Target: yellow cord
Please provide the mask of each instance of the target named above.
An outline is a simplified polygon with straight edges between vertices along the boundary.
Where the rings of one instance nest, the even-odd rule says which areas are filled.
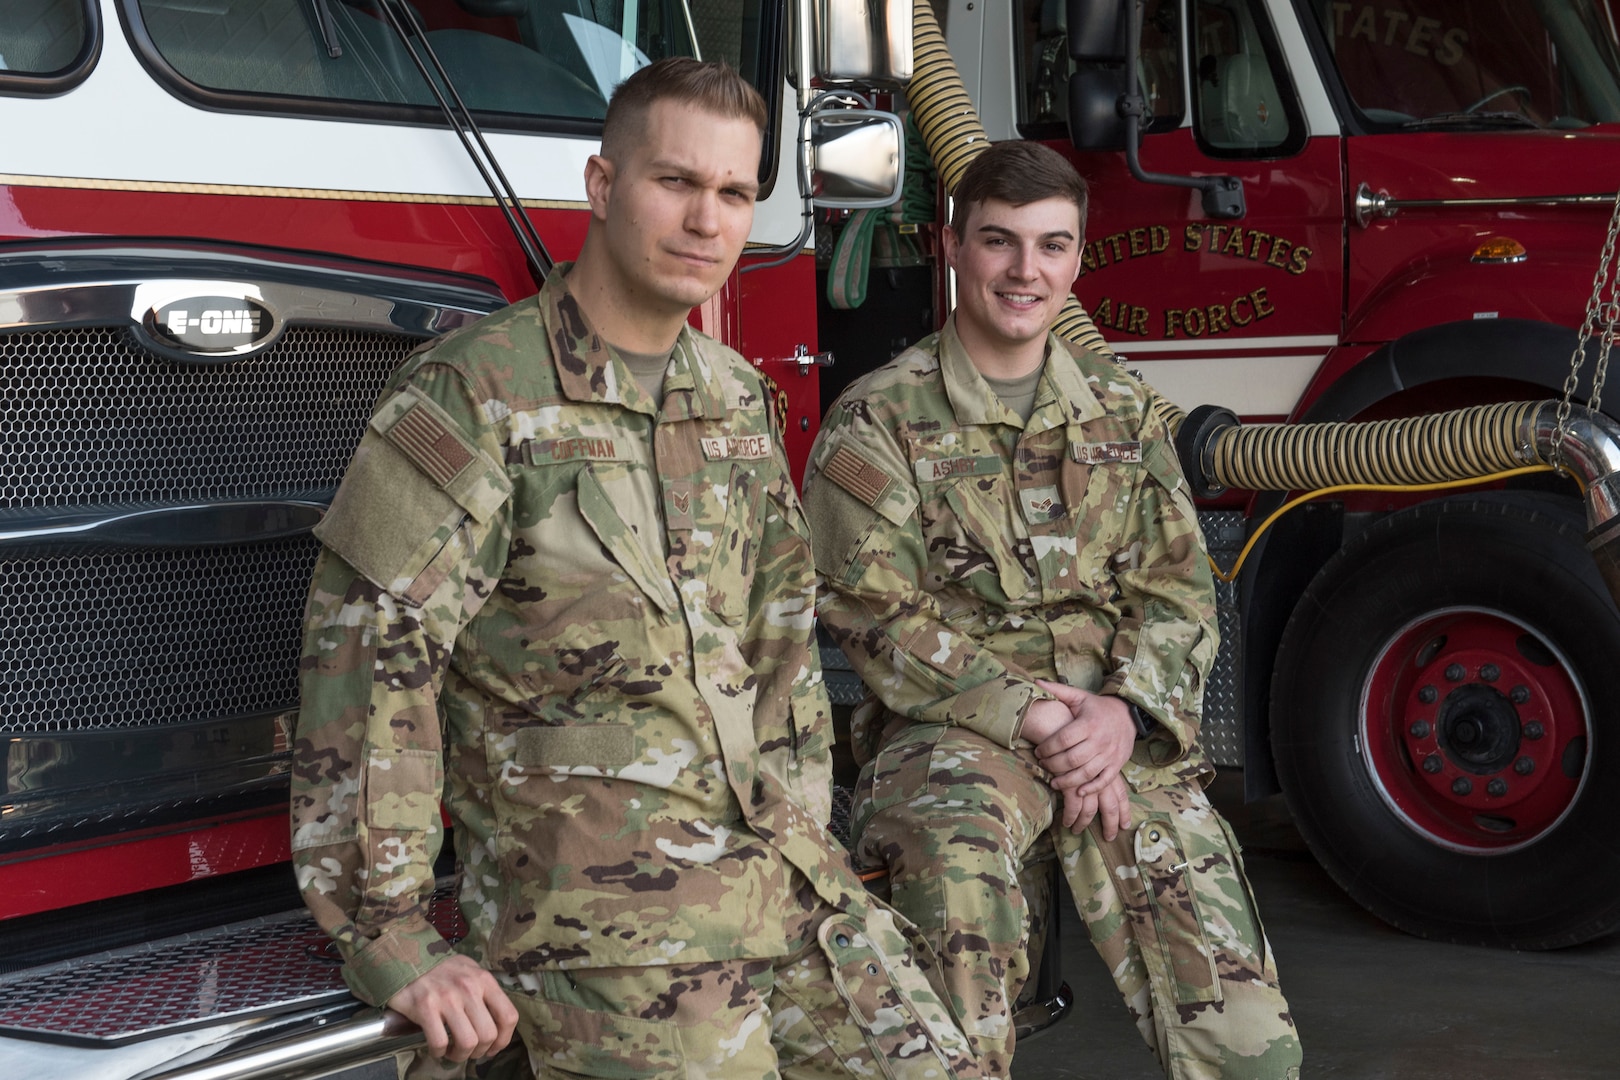
[[[1211,556],[1209,562],[1216,580],[1226,583],[1233,582],[1240,572],[1247,557],[1262,535],[1285,513],[1304,503],[1327,495],[1352,491],[1375,492],[1421,492],[1473,486],[1525,475],[1555,471],[1554,466],[1543,464],[1503,471],[1484,476],[1458,480],[1416,485],[1370,484],[1344,484],[1321,488],[1290,500],[1266,517],[1244,545],[1230,571],[1224,573]]]

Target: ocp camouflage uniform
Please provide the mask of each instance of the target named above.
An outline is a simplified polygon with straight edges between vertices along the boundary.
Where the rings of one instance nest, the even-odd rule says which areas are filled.
[[[761,378],[733,352],[685,328],[665,376],[662,410],[590,326],[566,287],[562,265],[539,294],[435,343],[405,365],[383,397],[318,534],[324,545],[309,599],[292,801],[294,858],[306,902],[344,954],[346,981],[362,1000],[381,1004],[452,951],[424,915],[441,838],[440,793],[454,825],[467,936],[460,949],[494,972],[515,1003],[534,1069],[542,1076],[904,1076],[978,1075],[959,1030],[908,949],[910,930],[868,897],[829,833],[829,712],[813,638],[814,575],[807,536]]]
[[[831,409],[812,454],[805,496],[825,591],[820,615],[882,706],[856,710],[854,751],[864,765],[853,814],[857,859],[889,868],[894,905],[931,936],[964,1023],[991,1075],[1007,1076],[1014,1046],[1009,1010],[1028,974],[1026,905],[1018,884],[1018,865],[1044,833],[1050,832],[1081,916],[1145,1038],[1170,1076],[1262,1079],[1297,1075],[1300,1048],[1232,834],[1200,790],[1212,772],[1196,742],[1204,683],[1217,651],[1212,580],[1185,483],[1162,424],[1152,416],[1146,389],[1110,362],[1053,337],[1028,423],[1008,409],[971,364],[952,323],[848,389]],[[1158,721],[1124,768],[1135,826],[1108,843],[1096,823],[1078,835],[1053,822],[1057,798],[1019,730],[1028,704],[1045,696],[1035,678],[1053,679],[1134,702]]]

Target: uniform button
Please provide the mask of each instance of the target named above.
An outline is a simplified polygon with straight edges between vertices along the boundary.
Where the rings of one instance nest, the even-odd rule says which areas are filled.
[[[834,941],[837,946],[841,948],[846,948],[850,946],[851,940],[847,934],[840,933],[834,936]]]
[[[1160,832],[1156,830],[1149,831],[1149,841],[1156,843],[1161,840],[1161,836]]]
[[[874,963],[869,963],[866,968],[866,970],[869,975],[876,976],[879,972],[878,966]]]

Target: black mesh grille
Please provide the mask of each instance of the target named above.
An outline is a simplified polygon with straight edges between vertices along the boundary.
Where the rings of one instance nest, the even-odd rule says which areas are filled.
[[[383,383],[416,342],[402,335],[327,329],[291,329],[274,349],[251,360],[220,366],[190,366],[163,360],[139,348],[120,330],[95,328],[18,334],[0,338],[0,508],[167,502],[289,495],[336,486]],[[305,536],[232,547],[47,552],[0,559],[0,733],[65,732],[187,722],[287,708],[296,704],[296,665],[302,607],[318,544]]]
[[[335,487],[383,383],[417,341],[401,335],[316,328],[291,328],[274,348],[252,359],[219,365],[189,365],[166,360],[134,345],[122,329],[88,328],[0,336],[0,429],[5,443],[0,458],[0,507],[40,507],[258,497]]]

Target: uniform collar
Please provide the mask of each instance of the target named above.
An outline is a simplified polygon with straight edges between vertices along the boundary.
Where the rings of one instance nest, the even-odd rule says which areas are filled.
[[[565,280],[573,262],[558,262],[536,298],[552,343],[560,390],[571,401],[615,404],[650,416],[659,414],[655,401],[638,384],[630,370],[611,345],[602,339],[568,288]],[[669,419],[722,418],[725,414],[725,396],[718,372],[703,354],[698,338],[689,325],[683,325],[675,342],[670,369],[664,384],[664,417]]]
[[[959,337],[953,313],[940,332],[939,356],[943,381],[959,425],[1003,424],[1033,432],[1101,417],[1104,411],[1068,344],[1049,331],[1042,377],[1037,386],[1034,409],[1027,424],[1004,404],[973,363]]]

